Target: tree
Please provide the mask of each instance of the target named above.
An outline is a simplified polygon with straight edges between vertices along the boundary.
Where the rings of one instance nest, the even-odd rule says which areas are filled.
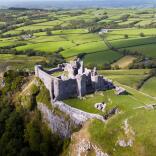
[[[145,35],[142,31],[140,34],[140,37],[145,37]]]
[[[25,132],[25,138],[27,142],[28,140],[31,150],[34,151],[39,151],[40,147],[41,139],[40,129],[37,120],[36,122],[35,120],[27,124]]]
[[[52,34],[51,30],[48,29],[46,33],[48,37],[49,36],[52,36]]]
[[[119,65],[116,64],[114,67],[114,70],[119,70],[120,69]]]
[[[126,34],[124,36],[125,39],[128,39],[129,36]]]
[[[111,69],[111,65],[107,63],[104,64],[104,69],[106,70],[110,70]]]

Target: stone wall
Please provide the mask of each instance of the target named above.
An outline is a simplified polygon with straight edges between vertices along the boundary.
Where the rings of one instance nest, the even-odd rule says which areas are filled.
[[[54,78],[43,70],[41,67],[42,66],[35,66],[35,75],[41,79],[48,90],[49,90],[51,96],[52,89],[52,85]]]
[[[60,65],[59,67],[53,68],[47,71],[48,74],[54,74],[52,73],[63,71],[62,67]]]
[[[104,122],[105,121],[103,117],[100,115],[96,114],[88,113],[72,107],[68,105],[61,101],[57,101],[53,103],[53,106],[57,107],[60,110],[70,116],[71,119],[74,120],[75,123],[79,125],[79,124],[81,125],[88,120],[91,119],[95,118],[96,119],[100,120]]]
[[[78,96],[81,97],[85,95],[86,95],[87,91],[86,84],[86,75],[77,75],[76,79],[77,83],[77,88]]]
[[[88,113],[85,112],[71,107],[62,102],[56,102],[53,104],[52,102],[52,105],[58,108],[59,108],[60,111],[62,111],[62,115],[59,115],[55,114],[53,110],[49,109],[46,105],[42,103],[38,103],[37,106],[38,110],[40,110],[44,120],[45,120],[49,127],[52,131],[53,133],[57,133],[58,134],[63,138],[69,138],[73,132],[73,129],[81,127],[82,124],[88,120],[93,118],[98,119],[104,122],[105,121],[102,116],[94,114]],[[67,116],[68,114],[69,118],[67,119],[66,115]]]
[[[66,80],[62,81],[63,80],[54,81],[54,85],[55,89],[54,88],[54,93],[56,100],[61,100],[73,97],[77,97],[77,86],[76,79],[68,79],[70,80]]]

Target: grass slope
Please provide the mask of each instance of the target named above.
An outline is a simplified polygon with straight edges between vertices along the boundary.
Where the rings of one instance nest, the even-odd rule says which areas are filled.
[[[144,84],[140,90],[143,92],[144,92],[152,96],[156,97],[156,77],[153,77],[151,78]]]

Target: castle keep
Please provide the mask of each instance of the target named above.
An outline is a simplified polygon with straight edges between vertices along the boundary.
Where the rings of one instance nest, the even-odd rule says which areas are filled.
[[[50,70],[45,70],[39,65],[35,66],[35,75],[38,77],[42,80],[46,87],[50,92],[51,98],[56,101],[57,100],[61,100],[74,97],[82,97],[86,95],[86,94],[93,93],[96,91],[101,91],[115,88],[115,87],[111,81],[107,79],[102,76],[97,74],[96,67],[92,70],[83,67],[83,61],[79,60],[73,61],[69,63],[65,63],[60,65],[59,64],[57,68],[54,68]]]

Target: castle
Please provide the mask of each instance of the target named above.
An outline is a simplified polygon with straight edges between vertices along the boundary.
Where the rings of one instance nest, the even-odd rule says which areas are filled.
[[[54,68],[50,70],[45,70],[39,65],[35,66],[35,75],[41,79],[45,85],[46,87],[50,92],[51,98],[56,101],[62,100],[75,97],[82,97],[86,95],[86,94],[93,93],[97,91],[101,91],[115,88],[114,84],[109,80],[100,75],[97,74],[96,67],[92,70],[85,68],[84,67],[83,63],[84,62],[79,59],[75,60],[77,61],[72,61],[69,63],[64,63],[55,68]]]

